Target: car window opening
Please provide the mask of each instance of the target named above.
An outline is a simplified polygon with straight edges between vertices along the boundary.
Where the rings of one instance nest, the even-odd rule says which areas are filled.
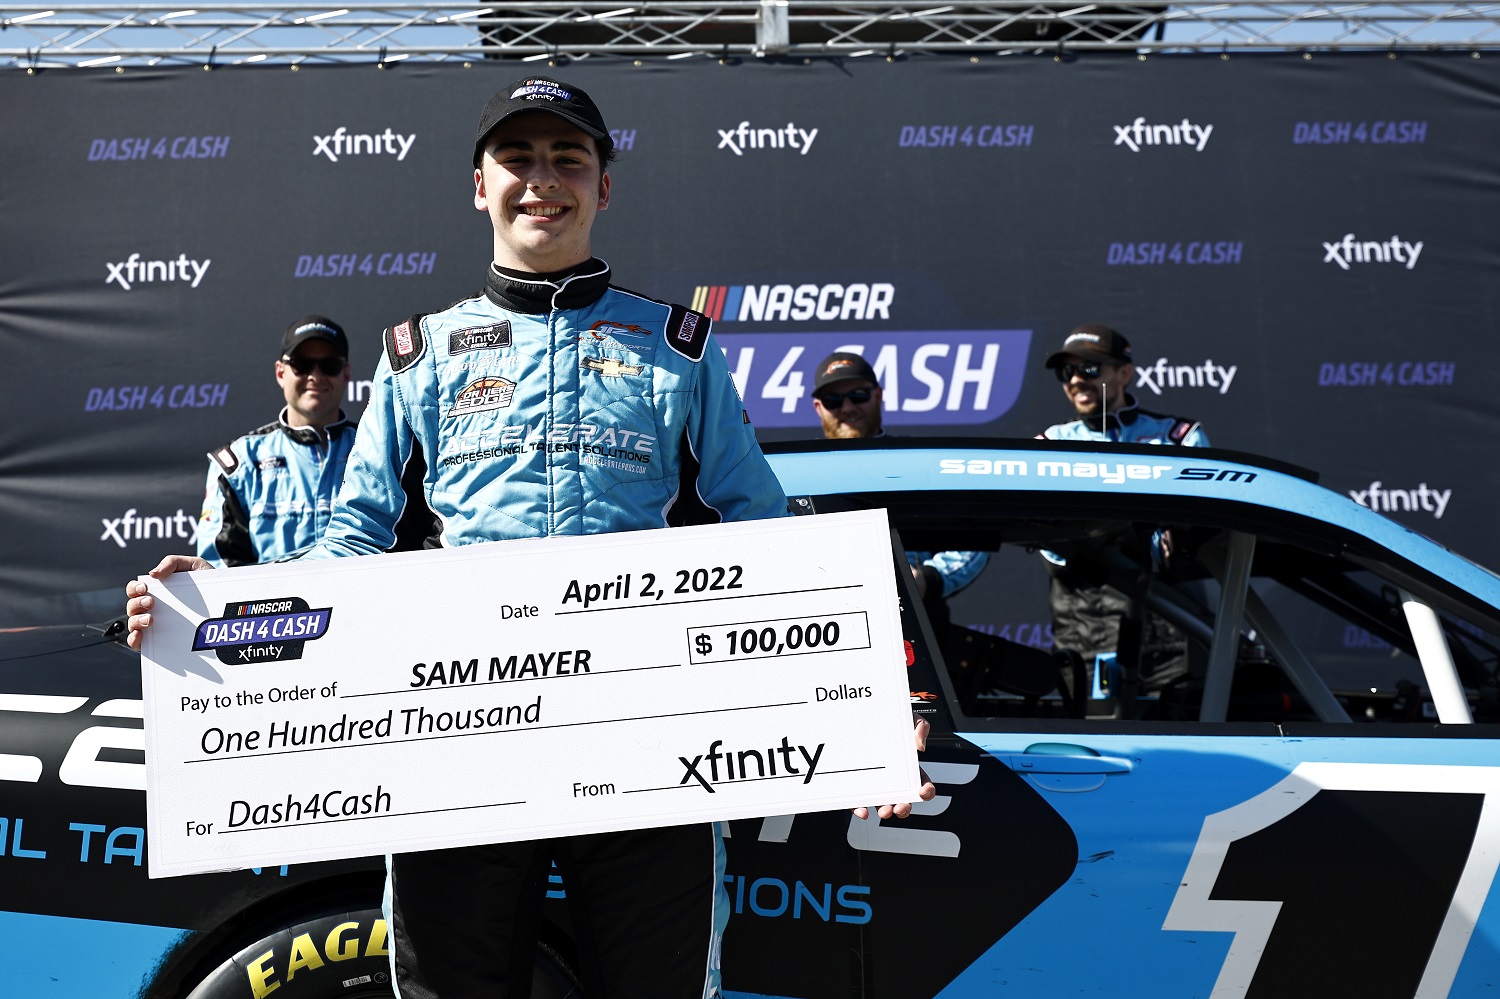
[[[1365,561],[1301,539],[1177,521],[1112,521],[1085,518],[1013,519],[991,516],[979,531],[964,517],[945,527],[923,516],[906,525],[899,543],[915,550],[982,549],[992,553],[983,584],[946,601],[915,598],[915,611],[927,626],[958,714],[972,720],[1022,718],[1106,721],[1327,723],[1350,726],[1500,721],[1500,647],[1494,622],[1478,613],[1470,620],[1442,601],[1387,580]]]

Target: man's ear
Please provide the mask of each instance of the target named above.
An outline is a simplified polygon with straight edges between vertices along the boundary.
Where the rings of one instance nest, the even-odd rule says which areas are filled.
[[[601,211],[606,210],[609,204],[611,181],[609,173],[605,170],[601,175],[597,208]]]

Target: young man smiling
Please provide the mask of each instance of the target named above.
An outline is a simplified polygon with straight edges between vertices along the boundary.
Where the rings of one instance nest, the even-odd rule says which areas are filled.
[[[609,205],[612,140],[596,105],[582,90],[558,80],[530,77],[494,95],[481,114],[474,150],[474,205],[489,216],[495,238],[483,294],[438,313],[414,316],[384,332],[384,352],[330,530],[307,559],[386,552],[409,524],[426,528],[430,545],[458,545],[500,539],[589,534],[785,516],[788,502],[762,454],[705,316],[612,287],[608,264],[592,256],[590,235],[597,213]],[[722,887],[723,847],[712,824],[393,855],[387,885],[395,981],[402,999],[461,999],[529,996],[541,903],[554,859],[563,875],[585,993],[591,997],[698,999],[719,995],[719,941],[729,913]],[[138,648],[153,599],[135,582],[127,587],[132,645]],[[152,575],[203,567],[200,561],[169,556]],[[910,814],[904,804],[880,806],[881,817]]]

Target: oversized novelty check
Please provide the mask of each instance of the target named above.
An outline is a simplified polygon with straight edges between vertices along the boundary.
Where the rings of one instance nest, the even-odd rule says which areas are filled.
[[[157,600],[143,658],[150,870],[151,877],[916,800],[919,784],[888,529],[884,510],[577,538],[501,542],[441,550],[185,573],[147,583]]]

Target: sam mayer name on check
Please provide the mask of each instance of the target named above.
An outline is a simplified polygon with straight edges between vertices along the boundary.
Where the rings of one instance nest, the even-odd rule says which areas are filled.
[[[524,725],[538,725],[542,717],[542,698],[538,695],[532,702],[494,705],[450,711],[436,711],[423,707],[392,709],[381,715],[359,718],[345,714],[333,722],[272,722],[263,730],[258,728],[245,731],[226,730],[216,727],[205,730],[199,747],[209,757],[237,754],[323,748],[376,742],[389,739],[504,730]]]

